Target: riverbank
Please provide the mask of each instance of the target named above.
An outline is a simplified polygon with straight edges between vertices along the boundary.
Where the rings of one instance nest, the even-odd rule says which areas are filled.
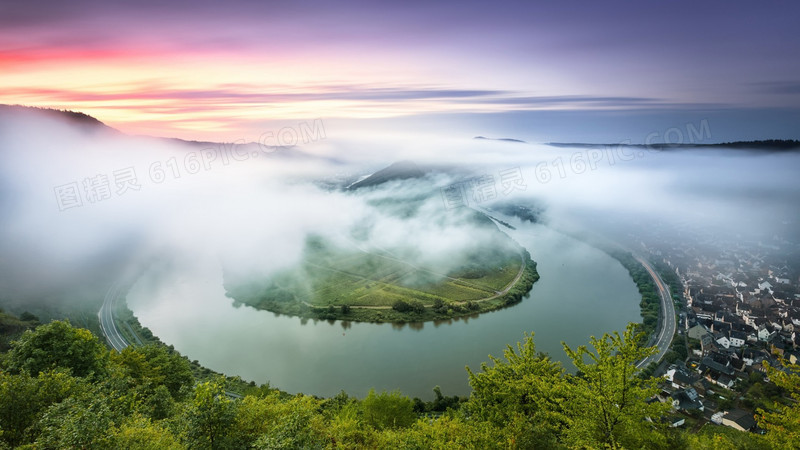
[[[412,323],[449,320],[462,317],[474,317],[482,313],[497,310],[517,304],[529,293],[535,283],[540,278],[535,261],[531,259],[530,253],[526,249],[521,249],[520,257],[522,262],[519,274],[508,286],[494,295],[484,299],[465,301],[449,301],[438,299],[427,305],[415,300],[399,300],[391,306],[368,306],[330,305],[326,307],[315,306],[302,301],[284,302],[263,302],[256,304],[246,303],[250,306],[282,315],[293,316],[306,319],[353,322],[386,323]],[[245,303],[234,300],[234,305],[241,305]]]

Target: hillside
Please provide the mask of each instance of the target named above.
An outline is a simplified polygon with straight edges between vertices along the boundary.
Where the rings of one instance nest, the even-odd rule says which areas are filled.
[[[400,161],[389,166],[372,174],[366,178],[351,185],[348,189],[355,190],[362,188],[376,186],[391,181],[423,177],[425,172],[419,168],[416,164],[410,161]]]
[[[442,208],[435,187],[415,177],[422,173],[412,162],[394,164],[366,179],[359,189],[348,191],[349,196],[365,197],[373,212],[365,221],[370,223],[382,217],[397,226],[426,226],[431,240],[446,240],[451,229],[440,225],[445,222],[470,230],[471,238],[460,243],[466,248],[451,248],[446,256],[438,255],[432,261],[426,248],[417,247],[406,240],[387,246],[377,245],[373,239],[383,232],[373,224],[358,225],[349,234],[336,237],[311,234],[307,236],[301,263],[263,278],[225,272],[226,293],[237,303],[284,314],[313,318],[377,322],[419,322],[474,314],[504,307],[520,301],[538,278],[535,264],[528,253],[500,230],[494,221],[482,213],[467,208],[456,212]],[[375,191],[363,189],[369,186],[377,188],[390,180],[404,181],[394,189],[383,190],[374,198]]]

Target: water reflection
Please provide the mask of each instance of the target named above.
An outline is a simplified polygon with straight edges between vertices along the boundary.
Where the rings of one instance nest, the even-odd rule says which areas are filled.
[[[566,361],[560,342],[575,346],[587,343],[589,336],[622,329],[628,321],[638,321],[638,291],[623,267],[603,252],[542,226],[514,223],[517,228],[511,235],[531,252],[541,276],[529,297],[513,307],[479,315],[429,323],[381,324],[303,319],[254,310],[249,307],[234,308],[223,291],[219,266],[215,261],[193,266],[146,272],[132,288],[128,296],[129,305],[143,323],[164,341],[188,356],[213,369],[260,383],[268,382],[287,391],[330,396],[342,390],[361,397],[370,389],[398,389],[409,395],[431,399],[433,386],[440,385],[445,395],[468,394],[466,365],[476,370],[489,354],[501,355],[505,346],[521,340],[524,332],[535,332],[537,350],[549,353],[555,360]]]

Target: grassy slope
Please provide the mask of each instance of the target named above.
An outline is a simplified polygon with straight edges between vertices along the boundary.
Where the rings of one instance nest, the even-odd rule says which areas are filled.
[[[281,273],[258,283],[242,284],[226,283],[227,294],[237,302],[275,312],[309,318],[380,322],[404,322],[445,319],[496,309],[518,302],[538,278],[534,262],[526,252],[515,244],[487,218],[481,216],[478,220],[483,221],[487,233],[494,233],[505,246],[481,249],[470,256],[465,264],[444,274],[433,268],[416,265],[382,249],[366,249],[355,243],[349,248],[337,247],[319,237],[310,237],[307,243],[305,258],[299,267]],[[399,312],[390,308],[399,300],[418,302],[426,309],[413,312]],[[504,295],[497,295],[512,284],[522,268],[523,259],[526,263],[522,278]]]

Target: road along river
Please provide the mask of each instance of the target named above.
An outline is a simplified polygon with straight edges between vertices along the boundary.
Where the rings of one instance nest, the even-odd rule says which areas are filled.
[[[572,346],[587,344],[590,336],[623,329],[628,322],[639,321],[639,294],[627,271],[615,260],[600,250],[543,226],[515,222],[516,230],[504,230],[530,251],[541,276],[528,297],[513,307],[447,323],[406,325],[304,321],[246,307],[235,308],[224,292],[220,267],[216,259],[152,267],[135,282],[127,296],[128,303],[143,325],[185,355],[212,369],[259,383],[267,382],[286,391],[329,396],[343,390],[352,395],[364,396],[370,388],[391,390],[398,389],[408,395],[429,399],[433,397],[432,388],[440,384],[445,395],[466,395],[469,391],[465,366],[477,369],[489,354],[500,356],[506,345],[522,340],[524,332],[535,332],[536,350],[548,352],[554,359],[565,361],[561,340]]]

